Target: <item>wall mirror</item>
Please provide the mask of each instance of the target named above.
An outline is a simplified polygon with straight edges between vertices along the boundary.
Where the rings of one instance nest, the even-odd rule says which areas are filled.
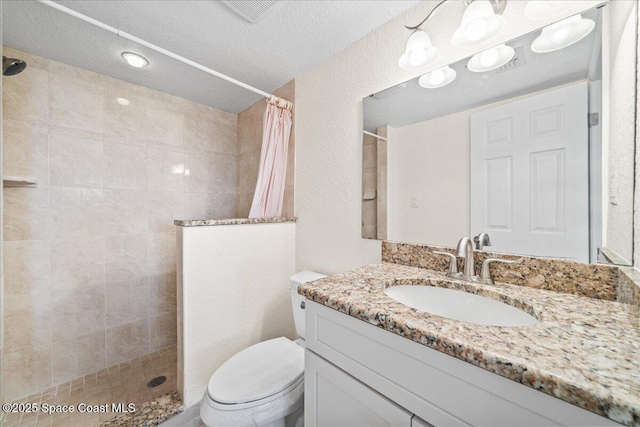
[[[636,68],[637,2],[613,2],[573,17],[574,24],[593,28],[576,42],[561,29],[539,30],[487,51],[374,94],[363,100],[362,238],[453,246],[461,237],[488,234],[483,250],[569,259],[587,263],[606,262],[631,266],[633,254],[633,205],[635,168]]]

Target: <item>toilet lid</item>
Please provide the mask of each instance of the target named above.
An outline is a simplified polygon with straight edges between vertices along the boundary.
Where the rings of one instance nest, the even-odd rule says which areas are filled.
[[[225,362],[211,377],[208,384],[208,394],[214,400],[221,403],[236,404],[255,401],[279,393],[295,383],[304,374],[304,349],[295,343],[284,337],[281,337],[256,344],[238,353]]]

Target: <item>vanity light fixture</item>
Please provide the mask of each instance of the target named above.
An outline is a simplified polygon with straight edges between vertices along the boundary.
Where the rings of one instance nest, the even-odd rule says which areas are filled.
[[[141,68],[146,66],[150,63],[147,59],[140,55],[132,52],[125,52],[120,55],[126,62],[133,67],[137,68]]]
[[[595,27],[595,22],[589,19],[585,19],[579,14],[574,16],[550,25],[542,29],[541,34],[534,41],[531,46],[532,51],[536,53],[546,53],[559,50],[574,44],[586,37]]]
[[[435,88],[439,88],[447,85],[453,81],[456,77],[456,71],[449,67],[450,66],[446,66],[441,68],[434,70],[423,75],[419,78],[418,82],[421,87],[431,89]]]
[[[489,39],[497,34],[504,28],[505,20],[503,16],[497,14],[489,0],[475,0],[468,5],[463,15],[461,24],[454,33],[451,40],[452,44],[457,47],[463,47],[475,45]]]
[[[529,0],[524,9],[524,13],[526,17],[532,20],[551,19],[560,17],[570,10],[575,5],[571,5],[572,1],[564,0],[549,0],[545,1],[535,0]]]
[[[496,35],[504,26],[504,19],[501,15],[505,8],[507,0],[463,0],[467,7],[464,13],[461,26],[456,31],[452,39],[452,43],[457,46],[469,46],[479,43]],[[425,66],[432,62],[438,56],[438,49],[433,45],[429,36],[421,27],[424,23],[428,21],[441,6],[450,0],[441,0],[420,23],[414,26],[404,26],[408,29],[413,31],[407,42],[405,51],[398,62],[399,66],[406,70],[414,70]]]
[[[432,45],[429,35],[423,30],[417,29],[412,33],[407,42],[404,54],[399,58],[398,65],[405,70],[414,70],[425,66],[432,62],[438,56],[438,49]]]
[[[471,72],[481,73],[497,69],[508,63],[515,56],[515,51],[512,47],[505,44],[503,44],[478,53],[469,60],[467,67]]]

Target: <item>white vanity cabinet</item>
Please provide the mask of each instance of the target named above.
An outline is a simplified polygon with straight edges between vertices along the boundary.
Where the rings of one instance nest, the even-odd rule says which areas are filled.
[[[314,402],[311,425],[328,426],[369,426],[373,427],[392,426],[411,426],[412,414],[322,358],[307,350],[305,364],[306,391]]]
[[[616,422],[495,374],[314,302],[306,300],[305,426],[410,426],[414,427],[467,426],[619,426]]]

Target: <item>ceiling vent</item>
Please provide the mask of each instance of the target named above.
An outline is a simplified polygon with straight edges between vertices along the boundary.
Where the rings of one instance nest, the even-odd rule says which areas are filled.
[[[512,70],[512,69],[524,66],[526,63],[525,50],[523,46],[517,46],[519,47],[514,47],[515,53],[513,58],[507,63],[500,67],[501,68],[496,69],[496,73],[500,73]]]
[[[250,23],[257,23],[275,10],[280,5],[286,1],[283,0],[222,0],[223,3],[232,10]]]

